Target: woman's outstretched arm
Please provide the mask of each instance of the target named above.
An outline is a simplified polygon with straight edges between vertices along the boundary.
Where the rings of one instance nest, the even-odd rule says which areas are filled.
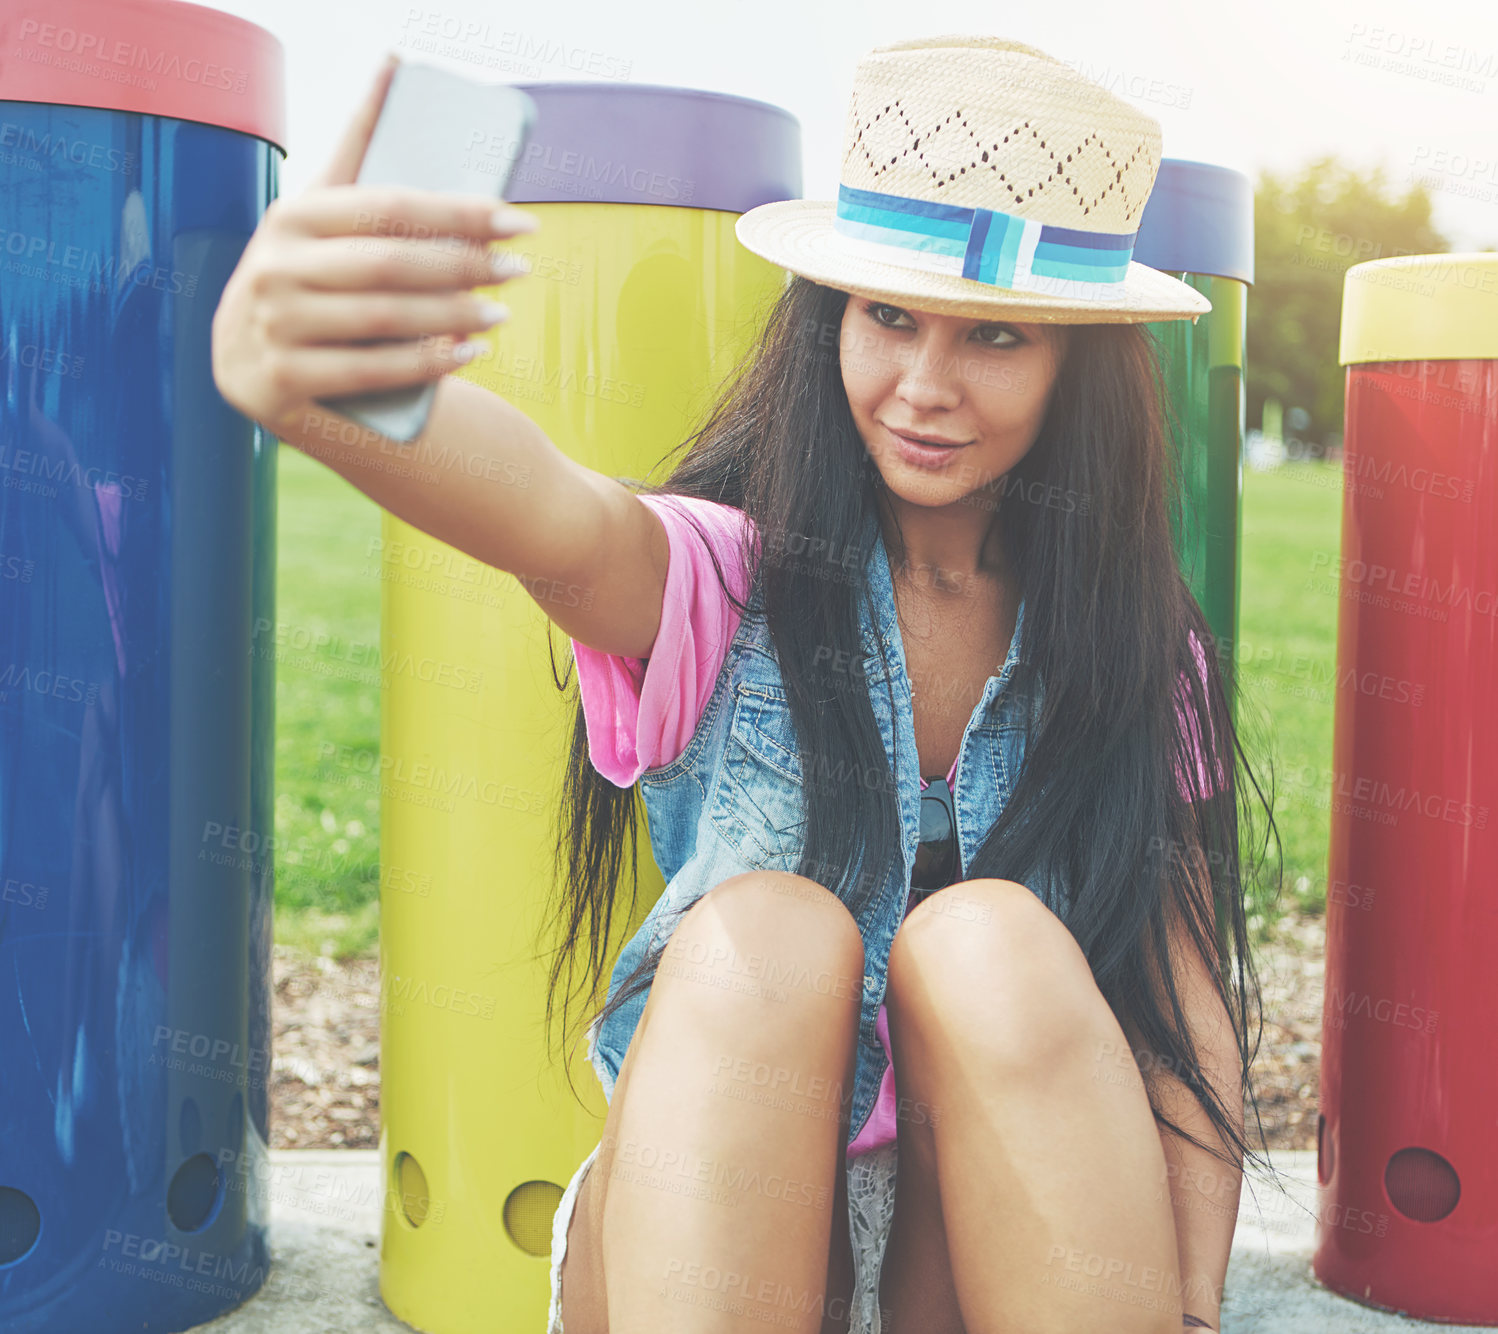
[[[472,382],[449,377],[439,381],[429,422],[415,442],[398,443],[311,404],[293,421],[283,421],[281,438],[331,468],[401,520],[488,565],[514,574],[536,603],[567,635],[602,653],[648,658],[659,627],[668,562],[668,540],[660,519],[627,487],[565,455],[534,420],[502,397]]]

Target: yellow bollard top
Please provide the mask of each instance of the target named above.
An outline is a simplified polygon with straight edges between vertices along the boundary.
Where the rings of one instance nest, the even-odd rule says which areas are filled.
[[[1388,257],[1355,265],[1345,272],[1338,363],[1498,358],[1498,252]]]

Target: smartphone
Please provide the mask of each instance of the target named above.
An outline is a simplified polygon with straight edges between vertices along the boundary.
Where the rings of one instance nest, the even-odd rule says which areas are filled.
[[[358,184],[394,184],[439,191],[492,195],[503,200],[516,165],[533,131],[538,113],[533,99],[522,90],[506,85],[477,81],[431,64],[402,61],[395,69],[357,176]],[[437,381],[323,400],[323,405],[390,438],[406,442],[418,437],[428,421]]]

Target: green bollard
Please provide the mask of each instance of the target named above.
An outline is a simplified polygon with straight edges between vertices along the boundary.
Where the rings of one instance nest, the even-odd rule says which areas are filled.
[[[1225,683],[1234,706],[1234,672],[1241,576],[1241,464],[1245,423],[1245,369],[1246,295],[1253,276],[1253,206],[1251,181],[1242,173],[1216,165],[1164,158],[1141,222],[1133,258],[1193,286],[1212,302],[1212,311],[1195,321],[1165,321],[1148,325],[1158,344],[1182,483],[1180,512],[1172,514],[1179,564],[1216,640]]]

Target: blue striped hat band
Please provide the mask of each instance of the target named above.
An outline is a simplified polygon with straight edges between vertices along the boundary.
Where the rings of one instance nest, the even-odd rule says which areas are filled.
[[[972,279],[999,287],[1102,302],[1121,300],[1137,233],[1122,235],[1059,227],[989,209],[935,203],[927,200],[866,190],[840,184],[832,230],[848,250],[882,261]]]

